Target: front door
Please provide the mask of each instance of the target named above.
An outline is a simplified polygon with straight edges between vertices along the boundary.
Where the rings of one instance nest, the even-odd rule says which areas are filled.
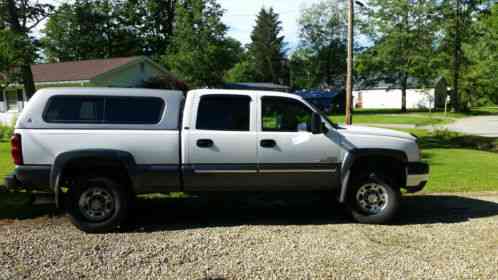
[[[318,189],[328,189],[336,187],[338,181],[339,167],[339,146],[332,141],[331,137],[326,134],[311,134],[312,109],[298,99],[269,96],[261,96],[260,101],[260,127],[258,135],[258,163],[261,179],[265,184],[267,188],[307,190]]]
[[[194,104],[196,115],[190,128],[184,132],[184,137],[188,137],[188,164],[184,171],[184,185],[186,190],[251,190],[257,177],[256,136],[254,114],[255,108],[250,95],[206,94],[198,97]]]

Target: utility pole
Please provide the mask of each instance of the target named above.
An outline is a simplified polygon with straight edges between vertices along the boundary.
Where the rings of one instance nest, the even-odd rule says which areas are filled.
[[[345,125],[352,125],[352,81],[353,59],[353,27],[354,5],[354,0],[348,0],[348,18],[347,53],[347,69],[346,88],[346,92]]]

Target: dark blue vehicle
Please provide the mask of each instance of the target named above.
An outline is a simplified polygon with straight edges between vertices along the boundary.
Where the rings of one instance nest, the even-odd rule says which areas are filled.
[[[328,113],[333,111],[337,112],[342,110],[344,101],[342,97],[344,96],[342,91],[320,90],[300,90],[295,92],[295,93],[314,105],[321,110]]]

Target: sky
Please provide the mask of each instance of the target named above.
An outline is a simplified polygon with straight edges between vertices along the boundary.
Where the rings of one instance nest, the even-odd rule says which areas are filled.
[[[256,15],[262,7],[268,8],[271,7],[278,13],[282,22],[283,32],[286,42],[291,49],[296,47],[299,41],[298,37],[299,33],[298,20],[302,9],[320,1],[321,0],[217,0],[226,11],[222,19],[225,24],[229,27],[228,35],[238,40],[243,44],[250,43],[250,34],[255,24]]]
[[[229,27],[227,35],[238,40],[244,45],[250,42],[250,34],[255,24],[256,15],[262,7],[268,8],[271,7],[278,13],[282,22],[283,33],[288,49],[294,49],[297,45],[299,41],[298,37],[299,33],[298,21],[301,9],[309,6],[321,0],[217,0],[225,11],[222,21]],[[68,1],[60,0],[41,0],[42,3],[49,3],[57,5]],[[44,27],[42,23],[37,29],[40,30]]]

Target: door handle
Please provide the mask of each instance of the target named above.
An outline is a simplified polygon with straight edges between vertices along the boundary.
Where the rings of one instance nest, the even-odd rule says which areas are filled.
[[[276,146],[276,141],[272,139],[264,139],[260,141],[260,146],[266,148],[272,148]]]
[[[210,139],[198,139],[197,142],[197,146],[203,148],[208,148],[213,146],[214,142]]]

